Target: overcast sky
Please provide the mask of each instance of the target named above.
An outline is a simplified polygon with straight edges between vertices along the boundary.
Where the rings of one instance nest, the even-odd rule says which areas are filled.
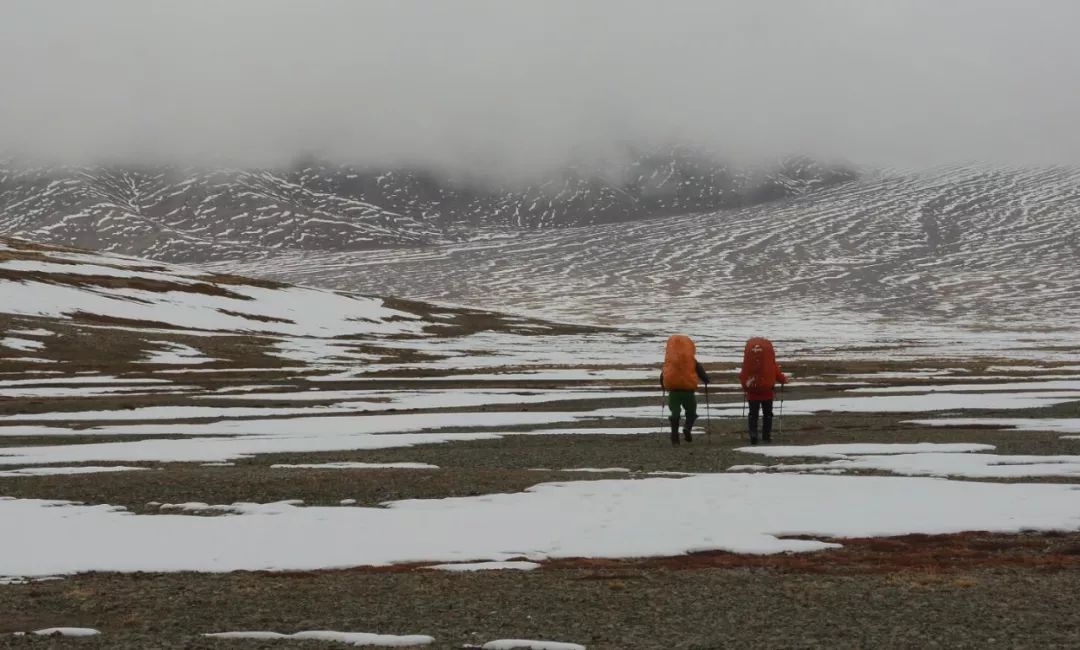
[[[406,161],[466,164],[473,168],[530,169],[582,157],[607,155],[624,143],[693,142],[744,158],[799,152],[872,164],[918,165],[970,159],[1021,163],[1080,162],[1080,0],[549,0],[173,0],[86,1],[4,0],[0,4],[0,151],[77,160],[100,157],[190,159],[210,157],[248,164],[272,164],[306,153],[379,164]]]

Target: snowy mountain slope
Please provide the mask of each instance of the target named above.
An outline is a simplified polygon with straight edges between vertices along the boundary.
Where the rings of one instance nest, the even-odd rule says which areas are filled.
[[[414,219],[355,198],[323,192],[301,186],[288,177],[270,171],[252,172],[238,170],[204,171],[166,168],[143,170],[105,168],[83,169],[9,169],[0,172],[0,213],[6,234],[26,234],[33,240],[171,260],[191,260],[229,255],[238,256],[285,246],[302,249],[327,247],[345,249],[427,242],[436,234]]]
[[[373,251],[362,254],[288,255],[237,266],[248,274],[364,291],[375,290],[414,298],[513,310],[577,322],[747,332],[759,329],[839,337],[870,322],[885,323],[894,340],[904,336],[903,324],[988,327],[1077,328],[1080,316],[1080,169],[994,169],[963,167],[920,173],[887,173],[776,203],[713,213],[540,233],[515,240],[459,244],[404,251]]]
[[[518,186],[466,180],[423,169],[372,169],[305,161],[289,169],[246,170],[163,167],[127,168],[118,167],[32,168],[0,163],[0,232],[33,240],[179,262],[260,258],[282,251],[348,251],[468,240],[495,230],[545,229],[624,221],[761,202],[797,194],[852,178],[851,172],[801,159],[786,160],[772,169],[736,170],[700,154],[683,150],[635,155],[624,169],[605,174],[579,166]]]

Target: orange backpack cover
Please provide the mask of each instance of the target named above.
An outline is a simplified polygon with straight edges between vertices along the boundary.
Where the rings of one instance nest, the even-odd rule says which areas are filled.
[[[666,344],[664,361],[662,373],[663,387],[669,390],[696,390],[698,383],[698,379],[696,371],[695,345],[689,337],[683,334],[674,334],[669,337]]]
[[[745,343],[742,367],[739,374],[740,382],[744,389],[749,388],[754,391],[771,391],[777,382],[777,373],[778,369],[775,359],[775,353],[773,345],[766,337],[752,337]]]

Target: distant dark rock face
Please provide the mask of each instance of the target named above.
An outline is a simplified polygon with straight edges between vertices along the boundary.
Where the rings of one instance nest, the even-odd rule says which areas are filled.
[[[341,251],[418,246],[473,239],[494,233],[603,224],[745,206],[782,199],[855,178],[854,172],[803,158],[787,159],[768,169],[736,169],[688,149],[636,154],[620,169],[601,172],[572,167],[535,181],[511,184],[464,180],[421,168],[376,169],[318,162],[299,163],[290,168],[253,170],[165,167],[67,167],[29,168],[0,164],[0,233],[36,240],[179,262],[260,258],[287,251]]]

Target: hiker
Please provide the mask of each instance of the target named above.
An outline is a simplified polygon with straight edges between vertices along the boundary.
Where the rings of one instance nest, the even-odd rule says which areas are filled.
[[[697,417],[695,392],[697,388],[699,379],[708,387],[709,378],[703,367],[695,358],[696,349],[694,343],[687,335],[675,334],[669,337],[666,344],[664,362],[660,377],[661,388],[668,390],[668,406],[670,410],[671,441],[672,445],[679,445],[680,406],[686,412],[686,418],[683,435],[687,443],[692,441],[691,430]]]
[[[739,380],[749,405],[748,428],[750,443],[755,446],[758,442],[758,427],[759,411],[763,412],[762,441],[766,443],[771,442],[774,390],[775,384],[786,384],[789,379],[781,370],[775,359],[775,352],[772,342],[763,337],[752,337],[745,343],[743,361],[739,376]]]

